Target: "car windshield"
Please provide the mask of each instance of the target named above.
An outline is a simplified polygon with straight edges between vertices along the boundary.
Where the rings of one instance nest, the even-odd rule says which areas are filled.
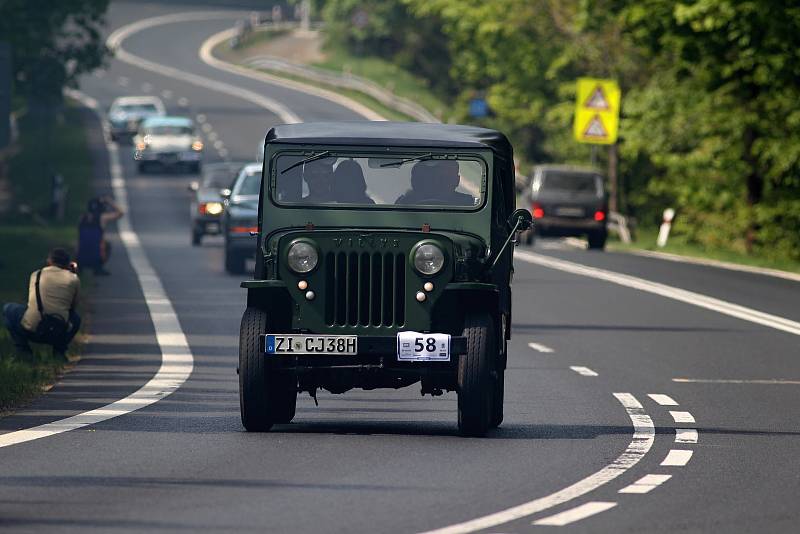
[[[259,195],[261,184],[261,170],[253,172],[246,172],[239,180],[234,194],[245,196],[251,195],[255,196]]]
[[[275,159],[276,181],[272,199],[281,204],[310,206],[337,204],[356,205],[360,207],[395,207],[446,206],[464,210],[473,209],[482,204],[486,177],[486,165],[480,158],[451,159],[430,153],[387,156],[364,156],[336,155],[320,158],[313,155],[280,155]]]
[[[145,135],[169,136],[170,135],[175,136],[192,135],[193,129],[189,126],[163,125],[151,126],[145,129]]]
[[[114,112],[122,112],[130,114],[154,114],[158,112],[158,110],[154,104],[133,104],[129,105],[123,105],[116,108]]]
[[[602,178],[595,174],[568,172],[546,172],[540,189],[557,191],[580,192],[594,193],[598,196],[602,196]]]

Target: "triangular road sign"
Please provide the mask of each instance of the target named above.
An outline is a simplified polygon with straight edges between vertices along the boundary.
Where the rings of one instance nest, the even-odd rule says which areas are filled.
[[[584,107],[591,109],[604,110],[609,110],[610,108],[608,101],[602,88],[600,85],[597,85],[595,89],[591,92],[589,98],[585,101]]]
[[[591,138],[604,139],[608,137],[608,133],[602,122],[602,121],[599,115],[595,114],[589,122],[584,132],[583,136],[586,138]]]

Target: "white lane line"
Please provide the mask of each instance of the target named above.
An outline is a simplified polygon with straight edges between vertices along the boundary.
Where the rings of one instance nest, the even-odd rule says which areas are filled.
[[[204,133],[209,133],[213,130],[213,126],[210,123],[206,122],[202,124],[201,129]]]
[[[690,412],[682,411],[669,411],[669,412],[673,419],[677,423],[696,423],[694,416]]]
[[[655,251],[637,250],[626,250],[625,253],[682,263],[695,264],[736,271],[745,272],[769,276],[800,282],[800,273],[796,273],[767,268],[756,267],[715,260],[685,256]]]
[[[124,87],[127,87],[129,84],[129,79],[128,77],[120,76],[117,80],[118,84]]]
[[[185,97],[179,97],[177,100],[177,104],[181,107],[188,107],[189,103],[189,99]]]
[[[622,404],[631,420],[634,431],[631,441],[625,451],[611,463],[591,475],[549,495],[482,517],[427,532],[424,534],[460,534],[469,533],[489,528],[526,517],[578,498],[604,485],[620,476],[636,465],[647,453],[653,445],[655,432],[653,421],[645,412],[639,401],[630,393],[614,393],[614,397]]]
[[[665,406],[678,406],[677,402],[669,396],[664,394],[647,394],[651,399],[660,405]]]
[[[173,96],[173,92],[170,90],[162,90],[161,93],[161,97],[168,100],[172,98]]]
[[[220,157],[225,158],[227,158],[229,154],[228,150],[226,148],[222,148],[217,151]]]
[[[146,82],[141,84],[141,90],[146,93],[148,93],[152,91],[153,90],[153,86],[150,82]]]
[[[93,425],[112,418],[127,414],[155,403],[177,390],[191,375],[193,368],[193,356],[172,305],[136,233],[131,226],[127,216],[118,221],[119,235],[142,290],[161,353],[161,365],[155,375],[139,389],[126,397],[101,407],[53,422],[0,435],[0,448],[22,443]],[[130,213],[125,182],[120,165],[117,145],[106,140],[114,199],[125,213]],[[68,90],[64,92],[101,116],[97,101],[77,91]]]
[[[213,142],[213,146],[218,150],[222,148],[224,148],[224,144],[221,140],[217,140]]]
[[[554,349],[542,344],[533,342],[529,342],[528,347],[536,351],[543,353],[553,353]]]
[[[207,137],[208,141],[213,142],[217,140],[219,138],[218,137],[217,133],[213,131],[209,131],[207,134]]]
[[[681,383],[696,383],[719,384],[746,384],[769,385],[800,385],[800,380],[776,379],[701,379],[679,378],[673,378],[671,381]]]
[[[204,114],[197,114],[195,118],[198,123],[205,123],[207,119],[206,115]]]
[[[209,78],[197,75],[147,60],[124,50],[121,45],[126,38],[137,32],[160,25],[190,21],[209,20],[215,20],[241,17],[243,12],[224,11],[188,12],[159,16],[145,19],[120,27],[109,36],[106,42],[108,47],[115,51],[115,58],[143,69],[186,82],[212,91],[216,91],[249,101],[275,114],[285,123],[294,123],[301,122],[300,117],[284,105],[277,101],[264,95]],[[179,104],[185,107],[189,103],[181,104],[179,99]]]
[[[670,479],[672,475],[654,474],[648,474],[635,482],[619,490],[619,493],[625,493],[642,494],[647,493]]]
[[[688,443],[690,444],[697,443],[699,437],[697,429],[689,429],[675,428],[676,436],[674,441],[677,443]]]
[[[609,502],[593,501],[542,519],[533,522],[534,525],[559,526],[563,526],[592,516],[617,506],[617,502]]]
[[[554,258],[535,253],[516,250],[514,254],[516,259],[530,263],[570,273],[602,280],[679,301],[750,322],[800,336],[800,322],[798,322],[693,292],[632,276]]]
[[[212,51],[217,44],[228,40],[236,34],[236,28],[231,28],[213,35],[204,41],[199,51],[199,58],[209,65],[223,71],[236,74],[265,83],[276,85],[328,100],[349,109],[367,119],[374,121],[384,121],[388,119],[364,105],[336,92],[316,87],[305,83],[284,78],[223,61],[213,56]],[[293,122],[301,122],[299,118]],[[432,122],[438,122],[432,117]]]
[[[693,451],[691,450],[671,449],[667,455],[660,465],[663,466],[685,466],[689,461],[693,455]]]
[[[570,366],[570,369],[581,375],[581,376],[594,377],[598,376],[598,373],[587,367],[581,366]]]

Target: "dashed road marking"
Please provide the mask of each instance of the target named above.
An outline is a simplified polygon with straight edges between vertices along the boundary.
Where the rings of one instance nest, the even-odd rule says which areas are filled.
[[[660,405],[665,406],[678,406],[677,402],[669,396],[664,394],[647,394],[651,399]]]
[[[177,101],[178,105],[182,107],[188,107],[189,103],[189,99],[185,97],[179,97]]]
[[[228,157],[229,153],[227,149],[226,148],[222,148],[218,150],[218,152],[219,156],[225,159],[226,158]]]
[[[669,411],[669,412],[673,419],[677,423],[696,423],[694,416],[690,412],[682,411]]]
[[[201,129],[204,133],[208,133],[212,131],[213,130],[213,126],[209,123],[208,124],[207,122],[202,124]]]
[[[202,114],[197,114],[195,118],[198,123],[205,123],[207,119],[206,115],[201,113]]]
[[[570,366],[570,369],[581,375],[581,376],[594,377],[598,376],[598,373],[587,367],[583,366]]]
[[[675,428],[676,436],[674,442],[679,443],[698,443],[698,431],[695,429],[689,429]]]
[[[172,98],[173,96],[173,92],[170,90],[162,90],[160,94],[163,99],[167,99],[168,100]]]
[[[212,142],[216,141],[218,138],[217,132],[211,131],[207,133],[207,139]]]
[[[101,79],[105,77],[106,75],[106,71],[103,69],[97,69],[93,71],[93,75],[98,78]]]
[[[152,91],[154,86],[150,83],[146,82],[141,84],[141,90],[146,93],[148,93]]]
[[[551,353],[555,352],[554,349],[542,344],[533,342],[529,342],[528,347],[536,351],[543,353]]]
[[[124,87],[128,86],[130,81],[129,78],[123,76],[119,76],[117,80],[118,84]]]
[[[213,146],[218,150],[224,147],[224,143],[220,140],[216,140],[215,142],[214,140]]]
[[[482,517],[431,531],[424,534],[466,534],[490,528],[529,516],[580,497],[612,481],[632,468],[648,453],[654,443],[655,429],[652,419],[645,412],[640,402],[631,393],[614,393],[614,397],[622,404],[631,420],[634,431],[631,441],[625,451],[611,463],[593,474],[569,486],[549,495]]]
[[[617,502],[611,502],[593,501],[542,519],[533,522],[534,525],[563,526],[592,516],[617,506]]]
[[[684,466],[688,463],[691,458],[693,454],[693,450],[671,449],[667,455],[660,465],[663,466]]]
[[[648,474],[635,482],[619,490],[619,493],[625,493],[642,494],[647,493],[670,479],[672,475],[658,474]]]

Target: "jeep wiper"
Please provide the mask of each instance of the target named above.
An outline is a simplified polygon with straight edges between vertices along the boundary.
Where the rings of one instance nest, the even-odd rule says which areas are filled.
[[[383,164],[378,167],[383,168],[396,165],[399,166],[405,163],[412,161],[421,161],[433,158],[433,153],[429,153],[423,155],[407,158]]]
[[[330,155],[330,151],[327,150],[310,156],[291,165],[282,171],[281,170],[281,175],[297,167],[306,163],[314,161]]]

